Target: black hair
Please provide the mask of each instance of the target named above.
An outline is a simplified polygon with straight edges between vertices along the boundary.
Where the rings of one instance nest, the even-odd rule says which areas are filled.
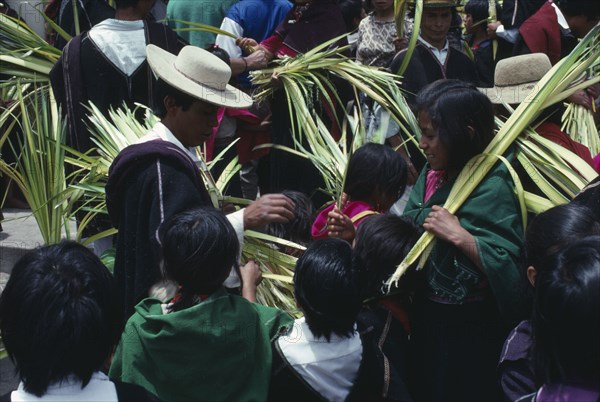
[[[590,20],[596,19],[600,17],[600,7],[597,1],[589,0],[556,0],[555,2],[563,14],[567,16],[577,16],[581,15],[586,16]]]
[[[528,226],[525,237],[525,257],[527,266],[532,266],[537,270],[542,269],[542,262],[548,255],[553,253],[562,248],[567,244],[579,238],[590,235],[600,235],[600,223],[595,218],[591,210],[584,206],[572,203],[566,204],[554,207],[538,215],[532,220]]]
[[[171,311],[178,311],[196,304],[198,295],[209,295],[220,287],[228,276],[231,269],[236,265],[240,247],[235,230],[222,212],[210,207],[204,207],[186,211],[175,215],[162,224],[159,230],[159,236],[162,248],[162,259],[166,276],[179,284],[182,297],[172,305]]]
[[[358,226],[354,250],[357,256],[364,262],[367,276],[366,286],[364,286],[364,298],[374,297],[383,294],[382,286],[395,271],[397,267],[412,248],[418,239],[421,231],[410,219],[389,214],[378,214],[367,219]]]
[[[489,0],[470,0],[464,7],[464,13],[471,15],[474,23],[476,23],[483,20],[487,20],[489,13]],[[501,15],[501,9],[499,3],[496,3],[496,15],[499,16]],[[481,24],[482,29],[486,29],[487,25],[485,22]]]
[[[297,243],[306,246],[312,241],[311,231],[312,223],[314,219],[315,208],[307,195],[303,193],[295,191],[290,191],[286,190],[281,193],[292,200],[294,204],[294,218],[290,221],[286,223],[281,223],[273,222],[265,225],[265,232],[270,235]]]
[[[363,6],[361,0],[339,0],[339,7],[342,13],[343,17],[346,27],[347,32],[351,32],[356,30],[355,20],[360,18]]]
[[[211,44],[204,49],[213,54],[223,61],[229,66],[230,66],[230,56],[228,52],[224,49],[220,47],[216,44]]]
[[[132,7],[134,7],[138,4],[140,0],[115,0],[115,5],[116,9],[124,9]]]
[[[361,306],[361,301],[359,285],[363,271],[358,259],[354,258],[350,244],[340,239],[333,238],[319,239],[312,243],[298,260],[294,275],[294,290],[297,303],[304,313],[309,328],[316,337],[324,337],[329,341],[332,333],[345,338],[353,335],[356,318]]]
[[[122,316],[114,278],[93,252],[76,242],[64,241],[58,244],[41,247],[25,254],[14,266],[9,280],[0,298],[0,333],[7,351],[27,392],[40,396],[45,393],[49,385],[74,375],[82,381],[83,387],[88,384],[94,372],[102,369],[105,361],[110,355],[120,336]]]
[[[164,103],[165,96],[170,96],[175,100],[175,104],[182,107],[182,111],[187,111],[193,103],[200,100],[171,86],[163,80],[159,78],[154,87],[153,112],[158,118],[164,118],[167,112]]]
[[[494,135],[494,113],[491,101],[472,84],[455,79],[446,79],[436,81],[428,85],[420,91],[416,99],[417,113],[424,112],[428,114],[441,142],[447,148],[450,166],[458,168],[462,168],[472,157],[482,152],[491,141]]]
[[[348,163],[344,191],[352,200],[363,201],[367,202],[372,199],[375,194],[385,195],[399,199],[404,192],[407,180],[407,165],[403,158],[396,152],[386,145],[371,143],[367,143],[355,151]]]
[[[600,372],[600,270],[600,236],[591,236],[578,240],[563,248],[544,261],[544,267],[536,277],[536,291],[532,321],[534,367],[538,380],[544,383],[559,383],[568,381],[597,383],[597,379]]]

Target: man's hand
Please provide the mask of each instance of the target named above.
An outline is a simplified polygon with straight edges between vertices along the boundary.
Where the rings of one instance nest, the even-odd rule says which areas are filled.
[[[500,25],[502,25],[503,24],[499,21],[494,22],[490,23],[487,26],[486,32],[489,38],[492,39],[497,39],[496,31]]]
[[[244,229],[252,229],[260,227],[273,222],[282,223],[286,223],[294,218],[294,203],[287,197],[282,194],[268,194],[259,198],[244,209]]]

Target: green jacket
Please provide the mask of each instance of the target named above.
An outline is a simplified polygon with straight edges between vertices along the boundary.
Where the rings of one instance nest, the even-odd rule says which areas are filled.
[[[513,181],[505,166],[500,163],[493,168],[456,213],[461,225],[474,236],[476,244],[483,266],[483,272],[465,255],[451,244],[437,239],[434,247],[425,267],[427,280],[427,295],[430,299],[453,304],[460,304],[488,297],[491,288],[501,312],[510,317],[519,309],[522,298],[520,293],[521,277],[520,259],[523,240],[523,229],[519,205],[515,194]],[[424,203],[426,177],[429,166],[427,165],[420,174],[403,214],[412,219],[417,225],[422,225],[434,205],[443,206],[455,181],[451,179],[434,193],[428,201]]]
[[[176,312],[164,314],[159,299],[145,299],[136,306],[136,312],[128,321],[120,343],[115,353],[109,373],[110,378],[140,385],[166,401],[194,401],[198,400],[221,401],[261,401],[266,399],[268,393],[272,355],[270,343],[280,332],[293,324],[292,318],[282,311],[249,302],[241,297],[229,294],[223,289],[219,289],[198,305]]]

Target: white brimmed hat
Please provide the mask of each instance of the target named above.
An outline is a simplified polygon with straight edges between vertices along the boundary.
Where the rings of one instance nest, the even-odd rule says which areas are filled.
[[[505,103],[510,104],[519,104],[536,94],[537,88],[537,84],[552,67],[551,63],[547,55],[542,53],[529,54],[512,57],[501,60],[497,63],[494,76],[494,88],[480,88],[478,89],[488,96],[492,103],[499,104]]]
[[[193,46],[184,46],[177,56],[154,45],[150,44],[146,46],[147,59],[152,71],[161,79],[173,87],[196,98],[213,104],[230,108],[249,108],[253,102],[251,97],[228,83],[231,77],[231,69],[226,63],[213,54],[203,49]]]

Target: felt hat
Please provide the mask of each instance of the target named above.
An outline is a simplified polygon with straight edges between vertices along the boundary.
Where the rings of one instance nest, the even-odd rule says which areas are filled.
[[[251,97],[238,89],[228,84],[231,77],[231,69],[224,61],[206,50],[193,46],[184,46],[177,56],[157,46],[150,44],[146,48],[148,62],[154,74],[171,86],[193,97],[213,104],[230,108],[248,108],[253,102]]]
[[[488,96],[492,103],[499,104],[505,103],[510,104],[518,104],[532,97],[537,91],[537,84],[552,67],[551,63],[547,55],[542,53],[533,53],[507,58],[499,61],[496,66],[494,78],[494,88],[479,88],[479,90]]]
[[[452,7],[457,7],[458,5],[457,1],[455,0],[423,0],[423,7],[426,8],[433,8]]]

